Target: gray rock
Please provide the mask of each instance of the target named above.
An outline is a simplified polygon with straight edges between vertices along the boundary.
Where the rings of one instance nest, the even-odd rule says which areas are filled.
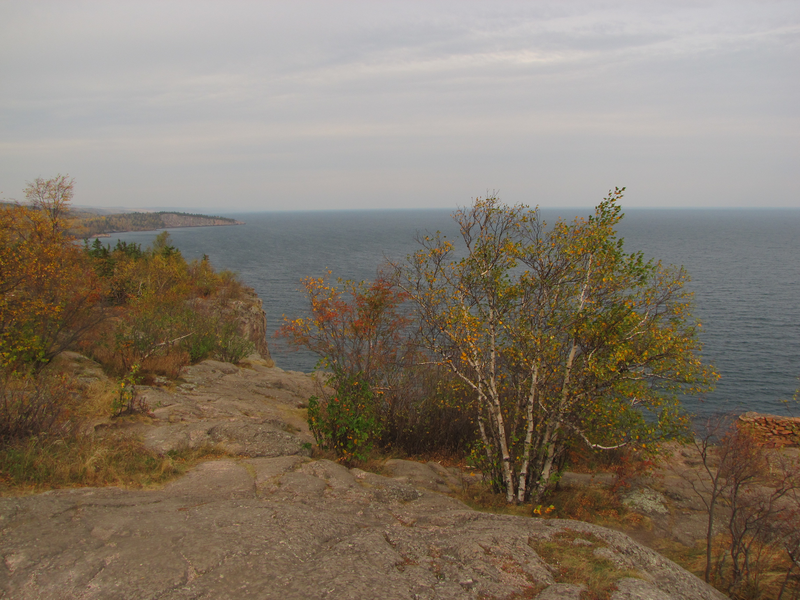
[[[582,585],[572,584],[555,584],[550,586],[538,595],[536,596],[536,600],[581,600],[581,593],[586,590],[586,587]]]
[[[228,451],[234,454],[252,457],[274,457],[301,454],[308,455],[310,450],[302,448],[302,442],[297,436],[284,431],[272,424],[235,421],[223,423],[216,425],[208,430],[208,436],[214,442],[219,443]]]
[[[666,505],[666,499],[663,494],[649,488],[644,487],[627,494],[623,498],[623,504],[637,510],[647,513],[654,513],[667,514],[669,511]]]
[[[405,480],[418,487],[447,494],[462,487],[458,477],[437,463],[431,462],[425,464],[411,461],[391,459],[385,462],[384,468],[393,478]]]
[[[318,391],[319,382],[315,377],[268,367],[263,361],[248,361],[239,366],[212,360],[208,360],[184,369],[179,385],[172,387],[137,386],[138,392],[153,414],[153,422],[131,424],[130,429],[141,436],[148,447],[160,453],[217,444],[232,454],[255,457],[261,456],[270,457],[298,454],[308,454],[307,445],[313,442],[302,410],[297,407]]]
[[[715,599],[723,597],[688,572],[620,533],[582,523],[477,513],[450,497],[413,487],[410,483],[299,456],[210,461],[159,491],[127,491],[115,488],[54,491],[34,496],[0,499],[0,590],[6,599],[81,599],[322,598],[455,598],[505,597],[547,585],[539,599],[576,597],[576,586],[556,585],[551,570],[534,551],[531,539],[551,539],[559,530],[592,534],[639,571],[651,575],[652,583],[623,582],[615,598],[690,599]]]
[[[616,584],[618,590],[611,595],[611,600],[671,600],[673,597],[661,590],[656,586],[641,579],[627,578],[619,580]]]
[[[187,369],[177,386],[140,388],[155,416],[150,422],[132,424],[130,430],[159,452],[217,443],[240,457],[203,463],[182,478],[158,490],[71,489],[0,500],[0,597],[12,599],[150,599],[169,600],[232,599],[461,599],[529,597],[539,591],[538,600],[579,598],[581,586],[556,582],[557,568],[548,564],[534,551],[540,540],[558,541],[564,531],[580,546],[641,579],[621,579],[613,596],[617,600],[716,600],[724,597],[682,568],[620,533],[583,523],[478,513],[445,493],[463,486],[460,474],[435,463],[422,464],[397,460],[386,463],[390,478],[306,456],[304,445],[311,440],[301,407],[320,387],[318,378],[268,367],[264,361],[254,360],[235,366],[210,360]]]

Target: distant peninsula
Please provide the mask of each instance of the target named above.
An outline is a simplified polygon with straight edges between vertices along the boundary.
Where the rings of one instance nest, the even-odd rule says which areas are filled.
[[[139,231],[146,231],[170,228],[220,226],[241,225],[245,223],[230,218],[178,212],[136,212],[105,215],[100,215],[86,211],[73,211],[72,233],[77,237],[82,238],[103,236],[115,233]]]

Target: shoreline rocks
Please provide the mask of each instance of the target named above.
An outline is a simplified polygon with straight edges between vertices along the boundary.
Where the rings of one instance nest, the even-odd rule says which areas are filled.
[[[740,415],[738,419],[738,426],[746,428],[752,432],[760,441],[778,446],[800,446],[800,417],[790,417],[758,413],[750,411]]]

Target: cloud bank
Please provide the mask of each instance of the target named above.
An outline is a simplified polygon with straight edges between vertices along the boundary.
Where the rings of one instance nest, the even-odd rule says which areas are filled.
[[[100,206],[161,207],[229,211],[365,208],[451,207],[496,190],[504,200],[549,206],[592,206],[614,185],[629,187],[629,206],[654,207],[713,206],[800,206],[800,5],[796,2],[422,2],[313,1],[273,2],[12,2],[0,2],[0,189],[6,198],[19,197],[27,179],[67,172],[77,178],[77,203]]]

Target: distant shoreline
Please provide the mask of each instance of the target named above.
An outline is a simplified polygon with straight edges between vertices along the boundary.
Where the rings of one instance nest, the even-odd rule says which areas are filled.
[[[117,230],[83,236],[79,236],[83,239],[102,238],[108,238],[114,235],[122,233],[142,233],[158,231],[169,229],[181,229],[192,228],[213,227],[232,226],[245,225],[247,222],[240,221],[236,221],[231,223],[196,225],[181,225],[160,227],[149,229],[131,229]]]
[[[100,215],[79,211],[73,211],[73,226],[71,232],[75,237],[83,239],[105,237],[115,234],[133,232],[144,232],[178,228],[244,225],[246,223],[230,218],[224,217],[166,211],[151,213],[124,213],[108,215]]]

